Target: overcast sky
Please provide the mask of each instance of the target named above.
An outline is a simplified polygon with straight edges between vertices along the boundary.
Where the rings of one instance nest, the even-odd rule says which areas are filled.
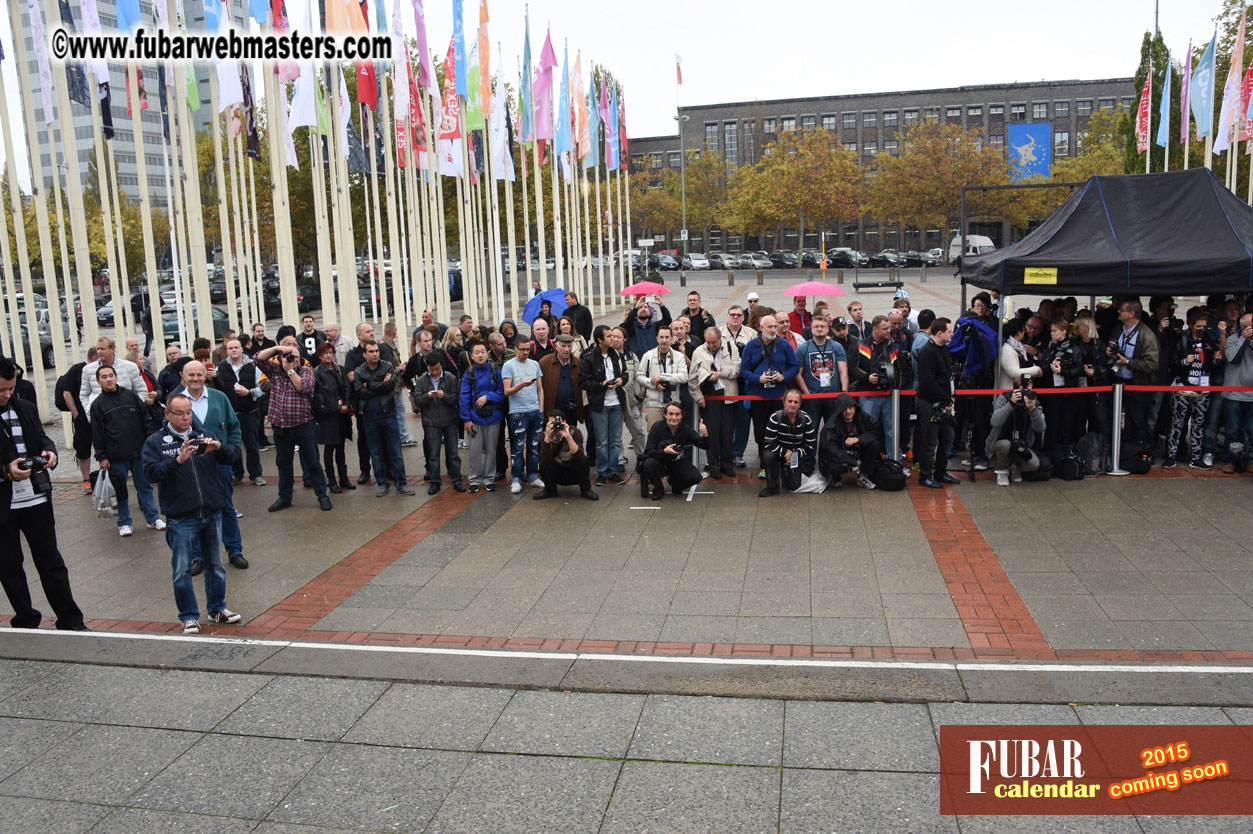
[[[627,98],[629,135],[643,136],[673,133],[676,96],[674,54],[682,54],[684,82],[677,99],[683,106],[730,101],[875,92],[996,83],[1131,76],[1137,68],[1142,37],[1155,23],[1152,0],[1063,0],[1025,6],[987,0],[965,0],[948,8],[934,2],[903,0],[887,3],[816,0],[638,0],[620,4],[578,0],[537,0],[530,5],[532,55],[535,64],[549,26],[560,66],[563,44],[569,45],[571,66],[581,49],[585,76],[594,62],[605,66],[622,82]],[[1189,42],[1208,42],[1220,0],[1162,0],[1159,23],[1168,45],[1182,58]],[[503,66],[509,80],[516,82],[522,49],[524,4],[513,0],[489,0],[493,73]],[[6,51],[3,73],[15,143],[23,142],[7,3],[0,3],[0,27]],[[429,47],[441,55],[446,51],[452,28],[452,0],[426,0]],[[464,0],[467,36],[478,29],[478,0]],[[409,0],[402,0],[408,13],[406,31],[413,31]],[[25,166],[25,152],[18,151],[19,164]]]

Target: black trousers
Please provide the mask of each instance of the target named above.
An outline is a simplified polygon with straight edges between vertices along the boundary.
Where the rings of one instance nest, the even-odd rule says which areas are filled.
[[[947,474],[948,453],[954,441],[954,424],[952,419],[932,420],[933,415],[938,411],[936,405],[915,397],[917,421],[916,431],[918,444],[915,450],[915,460],[919,465],[921,479],[932,477],[942,477]]]
[[[855,466],[859,466],[863,474],[870,475],[872,464],[880,460],[882,451],[877,443],[869,442],[864,443],[860,442],[852,447],[846,447],[845,451],[852,455],[851,463],[846,455],[842,454],[832,444],[824,445],[820,451],[820,471],[830,481],[838,480]]]
[[[750,401],[750,414],[753,427],[754,439],[757,446],[759,458],[764,467],[765,450],[764,445],[767,423],[772,414],[782,408],[782,398],[767,400],[756,400]]]
[[[1124,390],[1123,395],[1124,415],[1125,413],[1124,435],[1127,439],[1144,446],[1150,445],[1154,438],[1153,431],[1149,421],[1149,410],[1152,396],[1150,392],[1134,392]]]
[[[338,485],[342,486],[348,482],[348,477],[345,454],[345,445],[343,439],[337,445],[323,445],[323,464],[328,485],[336,484],[336,473],[338,473]]]
[[[963,438],[967,421],[971,434],[970,451],[977,459],[986,458],[986,446],[994,397],[987,395],[956,396],[955,416],[956,420],[955,431],[955,439]],[[974,382],[975,387],[992,387],[993,383]]]
[[[261,417],[257,410],[245,412],[237,412],[236,416],[239,420],[244,454],[236,458],[232,465],[233,474],[238,478],[244,476],[246,459],[247,473],[250,478],[256,478],[262,476],[262,466],[259,454],[259,447]]]
[[[650,457],[642,460],[640,468],[641,495],[647,497],[649,487],[664,489],[662,478],[667,478],[674,493],[678,494],[699,483],[704,478],[695,465],[683,458],[666,461]]]
[[[544,490],[550,494],[556,494],[556,486],[578,486],[581,492],[590,489],[589,465],[587,456],[581,451],[564,464],[557,461],[554,456],[540,461],[539,474],[545,485]]]
[[[427,479],[433,483],[439,483],[441,479],[440,452],[442,447],[445,462],[451,482],[455,484],[461,483],[461,461],[458,449],[457,421],[440,428],[423,423],[423,444]]]
[[[355,414],[357,448],[360,474],[369,478],[372,468],[372,460],[366,435],[363,416],[359,413]]]
[[[799,488],[803,477],[813,473],[814,462],[812,457],[802,455],[799,465],[794,468],[785,464],[782,456],[767,449],[762,463],[766,472],[766,484],[768,488],[775,489],[783,488],[789,491],[794,491]],[[793,455],[798,453],[793,449]]]
[[[811,418],[821,434],[831,420],[835,419],[838,413],[835,397],[826,397],[818,399],[805,399],[802,403],[802,408]]]
[[[66,566],[57,546],[51,499],[37,506],[9,511],[7,521],[0,528],[0,582],[15,613],[9,622],[13,628],[39,628],[43,614],[33,607],[23,563],[21,540],[24,536],[46,597],[57,616],[56,628],[63,630],[76,629],[83,627],[83,615],[73,598]]]
[[[701,417],[705,422],[708,433],[709,447],[706,454],[710,474],[722,471],[733,473],[733,445],[735,425],[735,409],[739,402],[710,401],[706,399],[706,406],[701,411]]]

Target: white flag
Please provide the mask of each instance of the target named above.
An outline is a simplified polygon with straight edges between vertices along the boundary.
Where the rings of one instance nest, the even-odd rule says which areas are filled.
[[[100,35],[102,30],[96,0],[81,0],[81,13],[84,32],[89,35]],[[84,67],[95,75],[97,83],[108,83],[110,79],[107,63],[101,59],[83,61]]]
[[[317,125],[316,95],[315,87],[318,81],[311,62],[304,62],[301,67],[301,73],[294,83],[291,101],[286,125],[289,136],[296,129],[300,127],[313,127]]]
[[[491,156],[494,179],[515,181],[515,174],[512,162],[512,156],[509,152],[509,138],[507,134],[505,114],[507,107],[507,101],[498,103],[492,108],[491,123]],[[496,89],[503,90],[503,83]]]
[[[31,36],[36,58],[41,90],[43,117],[46,125],[52,124],[54,120],[53,106],[51,94],[52,88],[52,76],[48,57],[43,18],[38,4],[33,0],[28,0],[28,8]],[[66,141],[64,136],[61,141]]]
[[[243,93],[240,77],[240,62],[232,60],[224,60],[216,64],[215,69],[217,77],[219,113],[226,111],[231,106],[244,104]],[[220,16],[218,35],[229,37],[232,27],[231,17],[228,13],[224,13]]]
[[[462,161],[463,157],[460,140],[439,140],[437,146],[439,154],[439,169],[441,175],[457,177],[462,175],[463,166]]]
[[[1225,87],[1218,129],[1214,139],[1213,153],[1221,153],[1229,148],[1232,136],[1232,125],[1241,100],[1239,72],[1238,68],[1233,68],[1229,73]]]

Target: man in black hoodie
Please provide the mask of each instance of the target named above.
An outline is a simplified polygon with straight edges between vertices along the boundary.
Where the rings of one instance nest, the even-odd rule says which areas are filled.
[[[869,476],[869,469],[880,460],[883,447],[882,430],[878,423],[858,406],[855,398],[847,394],[840,394],[835,401],[837,410],[835,418],[828,423],[822,435],[820,447],[820,470],[830,481],[829,489],[838,487],[843,474],[854,470],[858,471],[857,484],[866,489],[874,489],[875,485]]]
[[[124,483],[128,473],[132,478],[148,529],[163,530],[166,526],[159,516],[151,485],[139,463],[144,441],[154,428],[147,407],[137,394],[117,385],[117,375],[111,366],[100,366],[95,372],[102,391],[90,406],[93,444],[101,473],[98,477],[117,477]],[[119,494],[117,521],[119,536],[126,537],[132,535],[132,519],[128,500]]]

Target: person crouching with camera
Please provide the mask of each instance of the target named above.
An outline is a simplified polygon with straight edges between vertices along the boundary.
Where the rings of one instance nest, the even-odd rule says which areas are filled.
[[[673,492],[678,494],[702,481],[701,471],[683,456],[692,447],[708,450],[708,432],[702,420],[699,425],[699,433],[683,422],[682,406],[675,400],[666,405],[663,420],[652,425],[649,431],[644,454],[639,466],[641,497],[659,500],[664,496],[663,477],[667,477]]]
[[[190,570],[193,554],[202,558],[209,621],[216,624],[232,624],[241,621],[241,616],[225,607],[226,574],[219,553],[223,510],[230,505],[225,482],[218,469],[219,465],[230,466],[239,455],[239,446],[222,442],[193,426],[192,400],[184,393],[174,393],[167,399],[164,424],[145,441],[142,456],[144,473],[151,482],[158,485],[160,508],[167,518],[166,540],[171,549],[174,594],[184,634],[200,633],[199,610]]]
[[[587,500],[597,501],[600,497],[590,487],[588,460],[585,453],[583,436],[578,428],[567,423],[561,409],[553,409],[548,413],[539,447],[539,474],[544,486],[533,495],[534,501],[557,497],[557,485],[575,485],[579,487],[581,497]]]
[[[768,419],[765,432],[763,465],[766,473],[766,486],[759,491],[759,497],[768,497],[778,494],[781,486],[789,491],[799,490],[803,478],[813,474],[816,461],[818,441],[818,424],[809,414],[801,410],[802,396],[798,389],[787,389],[783,399],[783,408],[773,413]]]
[[[13,397],[18,377],[16,363],[0,355],[0,523],[0,580],[14,613],[8,625],[14,628],[38,628],[42,619],[41,611],[33,607],[24,571],[20,536],[24,535],[45,594],[57,617],[56,627],[61,630],[86,630],[82,613],[73,598],[66,566],[57,546],[54,515],[51,501],[52,485],[48,471],[58,464],[54,442],[44,434],[36,405]]]
[[[1006,486],[1012,481],[1021,482],[1023,472],[1034,472],[1041,462],[1034,448],[1036,439],[1045,431],[1045,416],[1035,392],[1030,386],[1030,377],[1020,376],[1015,379],[1012,391],[999,393],[994,402],[991,420],[991,430],[987,444],[987,453],[993,463],[998,485]]]

